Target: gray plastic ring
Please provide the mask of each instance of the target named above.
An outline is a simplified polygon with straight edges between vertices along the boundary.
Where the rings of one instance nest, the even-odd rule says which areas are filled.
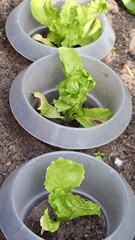
[[[46,46],[32,39],[31,37],[34,33],[41,32],[45,27],[38,23],[32,16],[30,10],[30,0],[25,0],[20,4],[12,11],[8,17],[6,24],[6,33],[10,43],[20,54],[29,59],[33,61],[34,61],[48,55],[58,53],[57,48]],[[98,59],[101,59],[106,56],[113,46],[115,41],[115,35],[113,30],[108,21],[106,16],[104,14],[100,14],[99,18],[101,22],[102,28],[101,36],[94,42],[86,46],[82,47],[75,48],[76,51],[80,54],[94,57]],[[60,7],[64,1],[58,0],[53,0],[53,5]],[[84,1],[78,0],[79,3],[85,3],[88,1]]]
[[[55,160],[60,157],[73,160],[84,165],[85,173],[85,178],[78,190],[78,192],[84,193],[85,196],[91,196],[99,203],[105,214],[107,221],[107,235],[105,240],[133,240],[135,233],[135,197],[129,185],[115,170],[103,162],[91,156],[82,153],[67,151],[48,153],[37,157],[28,162],[12,173],[7,179],[0,190],[0,226],[7,240],[40,240],[42,239],[29,230],[23,222],[31,208],[39,202],[47,193],[45,190],[43,185],[46,168],[50,165],[51,161]]]
[[[96,82],[96,86],[87,96],[88,107],[102,107],[109,108],[113,113],[113,117],[104,123],[99,125],[87,128],[67,127],[53,122],[43,117],[34,110],[31,93],[35,91],[39,91],[45,94],[46,97],[50,102],[57,97],[57,93],[55,86],[61,82],[64,78],[61,69],[61,63],[58,55],[53,55],[51,56],[45,57],[33,63],[27,68],[19,74],[12,84],[9,97],[11,109],[16,119],[24,129],[37,138],[46,143],[63,148],[70,149],[84,149],[97,147],[109,143],[121,134],[127,126],[131,117],[132,107],[131,99],[128,91],[117,74],[105,64],[98,60],[91,57],[81,56],[84,69],[88,70]]]

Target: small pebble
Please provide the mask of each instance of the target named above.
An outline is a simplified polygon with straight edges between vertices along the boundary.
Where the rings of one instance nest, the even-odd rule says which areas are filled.
[[[123,161],[121,159],[117,158],[116,158],[114,162],[118,167],[121,167],[123,165]]]
[[[5,164],[8,166],[12,165],[11,164],[11,161],[10,161]]]

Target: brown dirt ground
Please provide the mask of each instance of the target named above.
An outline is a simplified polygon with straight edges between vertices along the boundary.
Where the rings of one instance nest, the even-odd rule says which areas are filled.
[[[92,155],[97,152],[101,152],[105,154],[103,160],[117,170],[127,181],[135,193],[135,17],[126,12],[119,3],[121,1],[108,0],[109,8],[108,17],[114,29],[116,36],[115,51],[112,51],[102,60],[107,64],[119,75],[129,91],[133,102],[133,112],[131,120],[127,128],[117,139],[110,143],[99,148],[84,150],[79,151]],[[0,19],[0,71],[0,82],[1,86],[0,103],[1,112],[0,117],[1,148],[0,176],[0,186],[12,171],[23,163],[38,155],[49,152],[61,150],[60,148],[50,146],[36,139],[25,131],[16,121],[12,114],[9,104],[9,90],[14,79],[21,70],[31,63],[31,62],[27,60],[16,52],[11,46],[6,37],[5,30],[5,22],[8,15],[15,6],[19,4],[20,0],[1,0],[0,7],[1,18]],[[122,159],[122,167],[118,167],[115,163],[116,158]],[[134,76],[133,78],[125,68],[125,62],[129,66]],[[0,233],[0,239],[4,240],[2,233]]]

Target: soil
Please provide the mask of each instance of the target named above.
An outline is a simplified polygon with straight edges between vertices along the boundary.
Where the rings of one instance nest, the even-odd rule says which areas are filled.
[[[67,121],[63,119],[48,119],[51,121],[60,125],[62,125],[68,127],[83,128],[83,126],[78,123],[80,122],[78,122],[75,120],[74,120],[70,122]],[[93,120],[91,121],[93,125],[98,125],[103,123],[97,120]]]
[[[65,121],[67,120],[61,119],[48,119],[51,121],[60,125],[62,125],[68,127],[79,127],[80,126],[78,122],[76,120],[69,122]]]
[[[125,131],[116,139],[112,142],[98,148],[83,150],[79,150],[80,152],[84,152],[88,154],[93,155],[98,152],[104,153],[103,161],[107,163],[115,169],[127,180],[127,181],[135,193],[135,16],[127,13],[120,2],[121,1],[108,0],[109,10],[107,16],[112,25],[116,35],[115,47],[102,61],[111,67],[121,78],[123,82],[128,89],[132,99],[133,107],[133,111],[131,120]],[[0,11],[1,15],[0,22],[0,76],[0,87],[1,91],[0,98],[0,137],[1,146],[0,157],[0,186],[13,170],[17,168],[23,163],[28,161],[34,157],[39,155],[45,153],[61,150],[60,148],[51,146],[44,143],[35,138],[25,131],[18,123],[13,116],[9,104],[9,91],[13,81],[19,72],[31,63],[31,62],[23,57],[14,50],[6,38],[5,29],[5,22],[10,11],[22,1],[20,0],[1,0],[0,5]],[[2,233],[0,233],[0,239],[3,240],[5,239]],[[78,227],[78,237],[80,232]],[[128,69],[128,67],[131,71],[131,74]],[[121,164],[118,164],[118,159]]]
[[[41,231],[41,228],[39,223],[40,219],[41,216],[45,209],[50,207],[48,203],[47,199],[37,205],[32,209],[28,215],[25,220],[25,224],[36,234],[42,238],[46,240],[74,240],[101,240],[105,238],[106,234],[106,221],[103,212],[100,217],[98,216],[89,216],[81,217],[62,223],[59,228],[56,232],[52,233],[45,231],[42,236],[40,235]],[[51,209],[49,214],[52,219],[54,217],[51,211]]]

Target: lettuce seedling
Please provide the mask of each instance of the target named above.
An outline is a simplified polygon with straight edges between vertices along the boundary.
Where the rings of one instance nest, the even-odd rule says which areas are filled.
[[[107,5],[105,0],[95,0],[91,2],[84,5],[79,5],[76,0],[67,0],[62,6],[60,11],[56,8],[52,7],[52,3],[51,0],[31,0],[30,5],[31,12],[34,18],[39,22],[44,25],[49,29],[49,34],[48,32],[47,38],[40,37],[39,34],[32,37],[38,41],[49,46],[55,46],[59,47],[63,46],[66,47],[83,46],[89,44],[98,39],[101,33],[101,25],[100,20],[96,17],[101,13],[106,13],[108,9]]]
[[[95,157],[100,160],[102,160],[105,155],[104,153],[100,152],[96,152],[95,154],[94,152],[94,157]]]
[[[42,228],[46,231],[54,232],[59,228],[60,224],[66,221],[82,216],[92,215],[96,215],[100,216],[101,212],[100,207],[96,204],[91,201],[85,200],[79,195],[75,195],[71,192],[74,188],[79,187],[81,183],[84,178],[84,169],[83,165],[71,160],[64,159],[60,157],[60,158],[55,161],[54,160],[48,168],[47,168],[44,185],[47,190],[49,193],[49,202],[53,210],[56,219],[54,220],[50,218],[48,211],[48,209],[45,210],[40,220],[40,224]]]
[[[88,71],[83,69],[82,62],[80,57],[74,49],[64,48],[66,47],[62,47],[58,49],[61,62],[62,62],[62,69],[65,79],[58,85],[56,87],[59,93],[59,97],[57,100],[53,99],[53,106],[47,102],[47,100],[43,94],[38,92],[33,92],[32,94],[35,99],[37,99],[38,104],[37,109],[42,116],[49,118],[62,118],[69,122],[76,120],[80,125],[84,127],[88,127],[96,125],[104,122],[108,120],[112,116],[112,112],[108,109],[104,108],[94,108],[90,109],[88,108],[84,108],[83,105],[87,98],[87,94],[95,87],[96,83],[91,76]]]

